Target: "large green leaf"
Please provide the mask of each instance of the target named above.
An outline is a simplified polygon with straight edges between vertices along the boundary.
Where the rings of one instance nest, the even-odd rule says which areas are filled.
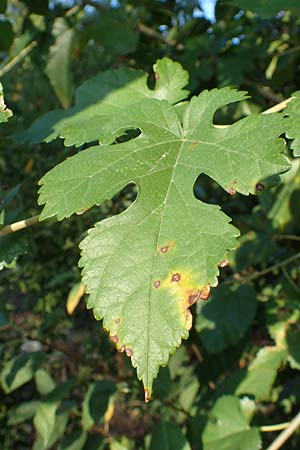
[[[208,420],[202,435],[203,446],[203,450],[257,450],[261,448],[261,441],[258,428],[250,427],[241,407],[240,400],[237,398],[229,396],[225,396],[220,398],[210,412]]]
[[[122,214],[97,224],[81,245],[84,282],[90,295],[88,307],[93,308],[96,319],[104,319],[104,325],[120,351],[125,351],[137,369],[138,377],[143,380],[147,400],[151,394],[152,380],[157,374],[159,366],[167,364],[169,356],[180,344],[182,338],[186,338],[193,321],[189,308],[195,301],[208,298],[210,285],[215,286],[219,272],[218,265],[227,258],[227,252],[234,248],[238,231],[228,223],[229,219],[218,206],[205,204],[194,197],[193,184],[200,173],[205,173],[218,182],[228,193],[233,194],[237,191],[244,194],[255,193],[257,183],[264,178],[287,170],[289,165],[285,157],[280,154],[284,147],[283,141],[277,138],[284,128],[284,120],[281,115],[252,115],[226,128],[216,128],[213,124],[214,113],[223,106],[244,99],[246,94],[228,88],[206,91],[192,99],[185,109],[181,122],[174,106],[164,100],[149,97],[127,108],[122,107],[120,113],[103,123],[100,119],[98,132],[104,145],[89,148],[57,166],[42,178],[39,203],[45,204],[41,219],[56,215],[60,219],[104,202],[132,181],[138,186],[138,197],[135,203]],[[116,137],[131,129],[140,129],[140,136],[127,142],[111,145]],[[130,86],[127,94],[124,86],[124,97],[133,95]]]
[[[173,62],[167,58],[163,58],[155,63],[154,70],[157,81],[154,91],[147,86],[147,74],[142,71],[134,70],[124,67],[117,70],[109,70],[90,79],[76,90],[76,105],[68,110],[58,110],[49,112],[36,121],[30,129],[16,137],[21,142],[28,142],[37,143],[43,140],[48,142],[58,137],[63,138],[66,146],[73,145],[77,146],[100,139],[102,127],[121,114],[146,97],[152,98],[165,99],[174,103],[178,102],[188,96],[188,91],[183,89],[188,82],[188,73],[184,71],[179,63]]]
[[[12,116],[12,112],[6,106],[4,101],[3,88],[1,82],[0,85],[0,123],[3,122],[7,122],[10,117]]]
[[[200,334],[200,338],[207,351],[211,353],[216,353],[221,351],[228,346],[233,345],[242,338],[252,322],[255,315],[257,303],[256,302],[256,291],[250,286],[229,287],[221,285],[218,289],[214,290],[210,301],[206,303],[201,307],[200,312],[197,316],[196,325],[196,329]]]
[[[287,136],[293,140],[291,147],[294,151],[294,156],[300,156],[300,90],[292,94],[292,100],[288,104],[284,111],[284,112],[288,117],[288,124],[286,132]]]
[[[284,10],[290,10],[297,14],[300,14],[300,6],[298,0],[285,0],[284,2],[281,0],[233,0],[233,2],[242,9],[250,10],[264,18],[269,18],[276,15],[279,11]]]
[[[69,28],[67,22],[61,18],[57,18],[54,23],[53,28],[53,34],[55,37],[55,41],[54,45],[50,47],[49,58],[45,71],[56,94],[64,108],[69,107],[71,103],[73,94],[73,84],[70,63],[71,53],[73,44],[74,32],[73,28]]]

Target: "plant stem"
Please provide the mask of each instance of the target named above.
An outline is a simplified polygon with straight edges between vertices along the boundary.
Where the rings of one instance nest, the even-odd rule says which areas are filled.
[[[271,266],[267,267],[267,268],[249,275],[247,276],[241,276],[240,275],[238,279],[232,279],[227,281],[227,283],[225,280],[225,284],[229,284],[242,283],[252,281],[277,269],[284,267],[290,263],[300,258],[300,252],[299,252],[294,255],[280,262],[276,263]]]
[[[291,422],[284,422],[286,423],[282,423],[273,425],[268,425],[259,427],[259,430],[262,432],[272,432],[286,429],[287,428],[288,428]]]
[[[24,58],[37,46],[37,41],[32,41],[32,42],[23,49],[22,49],[20,53],[13,58],[0,69],[0,78],[2,77],[8,72]]]
[[[288,427],[283,431],[280,434],[266,450],[278,450],[289,438],[297,429],[300,425],[300,412],[299,412],[290,423]]]
[[[292,235],[275,235],[274,239],[277,240],[285,240],[300,241],[300,236]]]
[[[30,218],[16,222],[12,224],[4,226],[0,231],[0,237],[2,237],[6,235],[23,229],[36,224],[39,223],[39,215],[37,215]]]

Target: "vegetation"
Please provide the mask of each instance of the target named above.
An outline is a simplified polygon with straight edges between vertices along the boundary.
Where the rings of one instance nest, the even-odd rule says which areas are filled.
[[[0,440],[3,450],[21,449],[46,450],[135,450],[214,450],[299,449],[300,349],[300,94],[300,6],[297,0],[278,1],[254,0],[216,1],[215,19],[207,17],[198,1],[155,0],[129,1],[90,0],[70,1],[0,0],[0,77],[1,167],[0,204],[0,355]]]

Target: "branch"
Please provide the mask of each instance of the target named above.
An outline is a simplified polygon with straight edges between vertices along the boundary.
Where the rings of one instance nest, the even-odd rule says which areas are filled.
[[[284,422],[286,423],[282,423],[273,425],[260,426],[259,429],[262,432],[272,432],[286,429],[287,428],[288,428],[291,422]]]
[[[288,427],[282,432],[279,435],[273,442],[266,450],[278,450],[289,438],[297,429],[300,425],[300,412],[299,412],[290,423]]]
[[[0,78],[2,77],[8,72],[24,58],[37,46],[37,40],[33,41],[28,45],[17,55],[13,58],[0,69]]]
[[[0,231],[0,237],[2,237],[6,235],[23,229],[36,224],[39,223],[39,215],[37,215],[30,218],[16,222],[12,224],[4,226]]]
[[[277,269],[284,267],[290,263],[300,258],[300,252],[299,252],[294,255],[280,262],[274,264],[262,270],[246,276],[242,276],[238,274],[234,274],[236,275],[230,280],[223,282],[227,285],[229,285],[237,283],[248,283],[246,282],[252,281]]]

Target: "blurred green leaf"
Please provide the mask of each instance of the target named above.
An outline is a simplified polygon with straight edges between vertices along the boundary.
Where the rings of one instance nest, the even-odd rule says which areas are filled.
[[[52,432],[50,436],[49,437],[48,442],[46,445],[43,436],[38,434],[33,446],[32,450],[47,450],[53,448],[52,446],[57,442],[60,437],[64,435],[65,430],[67,426],[68,418],[68,414],[64,413],[59,413],[56,417]]]
[[[22,354],[12,359],[5,364],[0,376],[1,385],[6,393],[9,393],[18,388],[32,379],[36,371],[40,366],[43,362],[45,358],[44,354],[40,352],[36,352],[34,353],[28,353]]]
[[[211,300],[200,306],[200,310],[197,315],[195,327],[206,350],[210,353],[217,353],[239,341],[245,334],[252,322],[255,315],[257,306],[255,289],[250,286],[226,286],[222,285],[212,291]]]
[[[258,428],[250,427],[246,418],[242,411],[239,399],[231,396],[224,396],[219,399],[209,413],[207,424],[205,426],[202,437],[203,445],[203,450],[257,450],[262,448],[261,440]]]
[[[101,380],[90,385],[85,395],[82,406],[82,425],[84,430],[88,430],[92,425],[103,423],[104,419],[104,415],[108,409],[110,397],[115,394],[116,390],[115,384],[111,381],[107,380]]]
[[[188,441],[182,432],[179,426],[174,423],[162,421],[155,425],[154,430],[151,437],[150,450],[171,450],[191,450],[191,448]]]
[[[3,122],[7,122],[8,120],[12,115],[12,111],[6,107],[6,105],[4,101],[3,88],[1,82],[0,84],[0,123]]]
[[[8,418],[8,425],[12,426],[32,418],[34,416],[39,405],[39,401],[37,401],[31,400],[33,401],[24,402],[9,411]]]
[[[35,373],[35,379],[36,385],[38,392],[42,395],[46,395],[50,393],[55,387],[56,386],[54,381],[49,373],[44,369],[38,369]]]
[[[12,233],[5,236],[0,237],[0,271],[5,268],[11,268],[15,266],[15,263],[18,257],[28,252],[28,240],[26,232],[24,233],[20,232],[18,233]]]
[[[59,445],[58,450],[82,450],[86,442],[87,437],[87,433],[85,431],[81,430],[75,430],[70,434],[65,437],[64,438],[61,444]]]
[[[53,34],[55,38],[55,44],[50,48],[49,57],[45,71],[56,94],[64,108],[69,107],[72,101],[73,93],[73,85],[71,67],[71,55],[73,44],[74,34],[74,30],[68,27],[67,22],[62,18],[57,18],[54,23],[53,28]]]

